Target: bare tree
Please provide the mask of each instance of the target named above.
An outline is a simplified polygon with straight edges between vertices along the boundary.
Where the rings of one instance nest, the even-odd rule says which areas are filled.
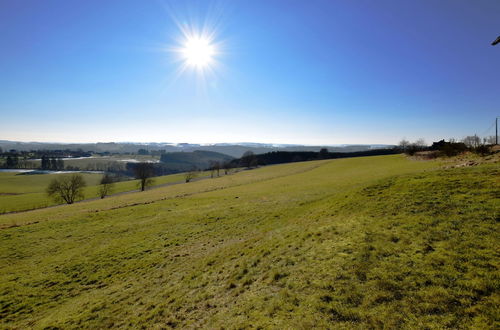
[[[469,136],[465,137],[462,141],[467,147],[472,148],[476,148],[481,145],[481,139],[476,135],[472,136]]]
[[[241,158],[241,162],[242,166],[249,168],[250,168],[257,165],[257,159],[255,155],[252,151],[246,151]]]
[[[414,144],[417,148],[422,149],[428,146],[427,145],[427,144],[423,138],[421,138],[417,140],[414,143]]]
[[[400,148],[404,153],[407,150],[410,145],[410,142],[404,138],[399,142],[399,146]]]
[[[140,162],[142,163],[137,163],[134,167],[133,171],[134,171],[135,178],[140,180],[140,183],[139,181],[141,191],[144,191],[146,187],[147,187],[153,184],[154,180],[152,178],[154,174],[154,168],[153,164],[145,162]]]
[[[213,178],[214,177],[215,169],[216,171],[215,166],[215,161],[210,160],[209,163],[209,169],[211,174],[211,178]]]
[[[401,149],[408,155],[412,156],[417,152],[421,151],[426,150],[427,146],[426,141],[422,138],[419,139],[412,143],[410,143],[404,139],[399,143]]]
[[[216,172],[218,177],[219,175],[220,177],[220,170],[222,166],[220,162],[218,161],[211,160],[210,162],[209,160],[209,169],[211,172],[211,178],[213,178],[215,174]]]
[[[111,193],[114,188],[114,184],[115,180],[114,179],[109,173],[105,173],[100,182],[99,191],[100,198],[102,199],[106,196]]]
[[[184,178],[185,176],[185,182],[188,183],[193,179],[197,177],[198,175],[198,170],[194,168],[190,171],[185,173]]]
[[[218,161],[214,161],[213,166],[215,171],[217,172],[217,176],[219,177],[220,175],[221,163]]]
[[[485,144],[489,144],[494,145],[496,140],[496,138],[493,134],[492,136],[489,136],[485,138]]]
[[[57,201],[63,201],[67,203],[67,204],[71,204],[78,199],[84,199],[83,189],[86,185],[84,178],[81,174],[73,174],[71,175],[53,179],[50,183],[46,191],[48,195],[52,197]]]
[[[222,166],[224,170],[225,174],[226,175],[227,175],[233,166],[232,165],[231,161],[225,161]]]

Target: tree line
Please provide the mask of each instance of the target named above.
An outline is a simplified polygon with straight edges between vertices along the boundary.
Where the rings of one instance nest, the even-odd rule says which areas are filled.
[[[40,168],[43,170],[64,170],[64,162],[61,158],[51,157],[44,155],[43,155],[41,159],[41,164]]]
[[[241,167],[250,168],[258,166],[277,164],[296,162],[318,160],[368,156],[385,155],[399,153],[399,151],[393,148],[387,149],[377,149],[353,152],[329,152],[327,148],[322,148],[319,152],[307,151],[308,152],[294,151],[274,151],[262,154],[255,154],[250,151],[246,152],[241,158],[231,161],[231,166],[236,167]]]
[[[87,157],[91,154],[82,151],[60,150],[42,150],[20,151],[13,149],[6,151],[0,150],[0,168],[7,168],[33,169],[52,170],[62,170],[65,168],[64,163],[62,158],[81,157]]]
[[[490,146],[495,145],[495,136],[492,136],[481,139],[477,134],[464,137],[460,142],[452,138],[446,141],[444,139],[437,142],[433,142],[429,147],[423,139],[419,139],[413,142],[403,139],[401,140],[396,148],[400,151],[408,155],[412,156],[419,152],[432,152],[432,156],[445,156],[450,157],[455,156],[467,151],[473,152],[482,155],[490,154]]]
[[[70,175],[62,175],[55,178],[50,182],[46,190],[47,195],[51,197],[57,202],[63,202],[68,204],[72,204],[79,200],[84,199],[84,191],[86,183],[82,174],[75,173]],[[134,176],[138,181],[138,188],[142,191],[153,184],[154,168],[153,164],[149,163],[136,163],[134,169]],[[116,182],[120,180],[120,177],[111,173],[104,173],[100,181],[100,184],[98,190],[99,197],[102,199],[114,192]]]

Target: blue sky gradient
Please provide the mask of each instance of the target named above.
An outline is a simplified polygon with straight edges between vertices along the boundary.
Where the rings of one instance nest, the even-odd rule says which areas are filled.
[[[141,1],[117,0],[101,1],[7,0],[0,3],[0,139],[27,141],[92,142],[121,141],[192,142],[199,143],[232,142],[298,143],[303,144],[396,143],[403,137],[412,140],[423,137],[428,143],[443,138],[459,138],[476,133],[484,136],[494,134],[491,124],[500,112],[500,46],[489,45],[500,33],[500,0],[389,1],[293,1]],[[178,25],[214,28],[220,54],[216,55],[217,65],[203,79],[191,69],[181,73],[178,55],[168,50],[177,46],[182,35]]]

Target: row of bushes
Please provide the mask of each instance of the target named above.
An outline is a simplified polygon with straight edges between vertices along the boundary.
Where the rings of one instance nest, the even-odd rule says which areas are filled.
[[[411,156],[418,152],[429,151],[434,151],[433,155],[440,156],[445,156],[450,157],[455,156],[468,151],[484,156],[491,153],[491,146],[484,144],[468,145],[463,142],[459,142],[440,140],[442,141],[435,142],[430,146],[426,146],[421,143],[400,143],[399,150],[404,153]]]

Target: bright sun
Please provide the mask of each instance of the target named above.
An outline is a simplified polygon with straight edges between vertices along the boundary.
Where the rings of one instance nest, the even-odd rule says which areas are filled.
[[[202,69],[210,65],[212,61],[215,54],[215,47],[211,43],[209,39],[202,37],[188,37],[181,51],[184,58],[187,64],[197,68]]]

